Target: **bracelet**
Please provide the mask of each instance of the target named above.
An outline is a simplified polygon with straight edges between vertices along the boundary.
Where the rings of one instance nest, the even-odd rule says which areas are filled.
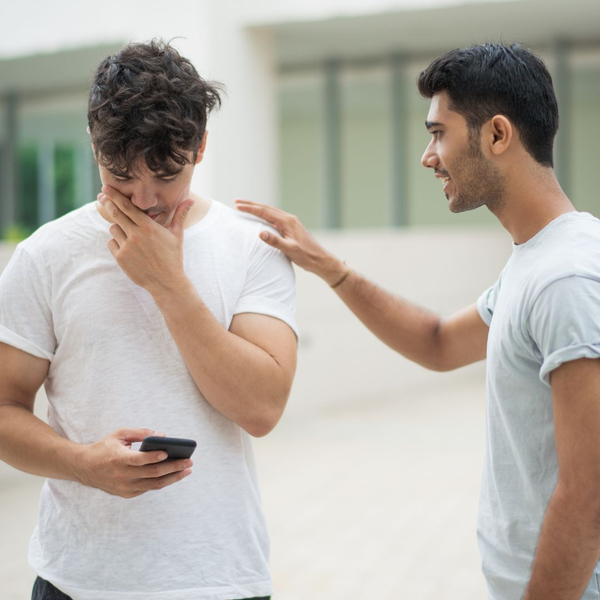
[[[337,282],[330,286],[333,290],[334,289],[341,285],[346,279],[352,270],[346,265],[346,261],[344,261],[344,263],[347,267],[346,271],[345,272],[342,276]]]

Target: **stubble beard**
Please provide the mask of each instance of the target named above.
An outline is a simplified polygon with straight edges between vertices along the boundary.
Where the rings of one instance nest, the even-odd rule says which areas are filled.
[[[491,212],[497,214],[504,203],[504,181],[500,170],[487,159],[481,151],[479,139],[470,135],[468,148],[464,155],[460,156],[451,166],[452,177],[455,181],[460,181],[460,193],[456,187],[456,195],[450,202],[449,208],[454,213],[466,212],[486,205]],[[450,196],[446,193],[446,198],[450,201]]]

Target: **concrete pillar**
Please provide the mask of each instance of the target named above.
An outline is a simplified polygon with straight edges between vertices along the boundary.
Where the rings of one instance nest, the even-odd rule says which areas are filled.
[[[17,98],[16,94],[8,94],[5,98],[6,139],[4,144],[2,178],[1,192],[2,196],[0,207],[0,228],[3,232],[11,225],[15,223],[16,215],[17,187],[17,158],[18,136],[18,119]]]
[[[408,135],[408,109],[407,88],[405,76],[406,66],[406,59],[401,56],[393,56],[392,61],[392,83],[391,87],[392,127],[392,220],[393,226],[408,226],[408,178],[407,157]]]
[[[571,129],[572,84],[571,71],[569,63],[569,44],[561,40],[556,43],[554,48],[555,56],[555,64],[554,85],[558,103],[560,120],[555,149],[555,168],[558,180],[565,193],[569,194],[570,180]]]
[[[329,61],[325,65],[324,110],[324,137],[325,173],[325,225],[330,228],[340,228],[342,220],[341,185],[341,115],[339,73],[340,69],[338,61]]]
[[[270,204],[278,204],[277,191],[278,187],[277,100],[277,71],[274,35],[270,30],[249,28],[241,21],[239,5],[233,0],[224,0],[206,5],[208,28],[200,49],[205,55],[195,62],[201,74],[224,83],[227,89],[222,109],[209,120],[209,135],[205,162],[197,172],[199,189],[228,204],[232,204],[236,197],[247,198]]]
[[[54,144],[52,140],[44,140],[40,142],[38,157],[38,203],[38,213],[41,225],[54,219],[56,214],[55,188],[54,175]]]

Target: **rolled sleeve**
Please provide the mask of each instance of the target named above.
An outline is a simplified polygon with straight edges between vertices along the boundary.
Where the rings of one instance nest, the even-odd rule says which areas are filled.
[[[578,276],[570,276],[553,282],[540,293],[534,304],[529,321],[532,335],[542,357],[542,363],[539,374],[541,381],[549,386],[551,372],[565,363],[582,358],[600,358],[600,282],[594,279]]]
[[[493,307],[491,304],[491,299],[493,295],[494,289],[494,285],[487,290],[478,298],[477,303],[477,309],[481,318],[488,327],[491,325],[492,318],[493,314]]]

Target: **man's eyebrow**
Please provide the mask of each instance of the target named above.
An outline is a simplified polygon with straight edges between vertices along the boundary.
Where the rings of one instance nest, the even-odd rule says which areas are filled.
[[[184,170],[184,167],[181,167],[180,169],[173,171],[156,172],[154,176],[155,178],[172,177],[179,174],[180,173]]]
[[[109,168],[106,169],[113,175],[120,178],[131,178],[130,174],[126,172],[123,172]]]
[[[444,124],[439,122],[427,121],[426,120],[425,125],[428,130],[432,128],[433,127],[437,127],[444,126]]]

